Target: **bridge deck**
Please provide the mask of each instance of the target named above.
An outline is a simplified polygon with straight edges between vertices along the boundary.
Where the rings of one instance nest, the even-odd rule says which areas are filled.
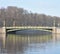
[[[6,27],[6,29],[10,29],[21,28],[47,28],[52,29],[54,27],[47,27],[35,26],[22,26],[18,27]]]
[[[21,26],[19,27],[6,27],[7,30],[8,28],[8,32],[19,30],[26,29],[38,30],[42,30],[51,32],[52,31],[48,29],[52,29],[54,27],[47,27],[35,26]]]

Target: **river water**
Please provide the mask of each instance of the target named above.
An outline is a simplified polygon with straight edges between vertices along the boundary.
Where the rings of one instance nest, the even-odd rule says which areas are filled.
[[[60,54],[60,34],[44,34],[43,36],[43,32],[40,36],[40,34],[38,35],[27,35],[13,34],[7,34],[6,38],[5,36],[4,38],[4,34],[0,34],[0,54]]]

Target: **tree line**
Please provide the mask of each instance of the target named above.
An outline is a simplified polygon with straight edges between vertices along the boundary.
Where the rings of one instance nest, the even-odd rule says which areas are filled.
[[[3,22],[5,19],[6,26],[13,26],[13,22],[15,21],[15,25],[18,26],[54,26],[54,22],[55,22],[55,26],[59,26],[57,25],[60,24],[60,17],[55,16],[51,16],[43,14],[33,13],[30,11],[25,10],[25,9],[12,6],[8,6],[7,8],[0,8],[0,26],[3,26]]]

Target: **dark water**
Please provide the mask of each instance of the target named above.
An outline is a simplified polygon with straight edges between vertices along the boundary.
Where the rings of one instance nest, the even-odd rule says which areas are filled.
[[[0,54],[60,54],[60,34],[47,34],[43,35],[43,33],[40,35],[22,35],[18,34],[20,35],[16,34],[7,34],[7,37],[4,37],[4,34],[0,34]]]

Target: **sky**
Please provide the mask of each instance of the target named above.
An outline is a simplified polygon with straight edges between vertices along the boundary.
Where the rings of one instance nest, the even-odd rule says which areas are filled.
[[[44,14],[53,16],[57,16],[60,17],[60,0],[0,0],[0,8],[10,6],[15,6],[21,8],[23,8],[34,13]]]

